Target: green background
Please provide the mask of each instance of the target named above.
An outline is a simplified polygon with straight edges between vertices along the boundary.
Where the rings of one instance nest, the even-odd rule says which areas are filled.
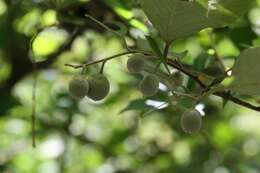
[[[127,73],[126,66],[127,56],[115,59],[106,64],[104,72],[110,81],[111,89],[109,96],[105,100],[98,102],[94,102],[86,98],[80,101],[72,99],[68,93],[68,81],[81,71],[64,66],[66,63],[77,64],[107,57],[124,51],[123,44],[119,38],[87,19],[84,15],[89,14],[102,21],[119,21],[128,27],[127,41],[130,46],[147,47],[138,37],[142,37],[150,31],[159,43],[162,42],[155,30],[151,28],[144,13],[136,1],[130,0],[59,0],[55,2],[51,0],[0,0],[0,173],[175,173],[260,173],[260,114],[229,102],[223,109],[221,99],[211,95],[196,106],[203,113],[203,125],[200,133],[192,135],[186,134],[181,130],[180,123],[181,112],[176,105],[167,102],[167,95],[162,89],[156,96],[147,99],[143,98],[137,87],[142,76]],[[174,41],[171,51],[180,52],[188,50],[188,55],[181,61],[199,71],[208,63],[212,61],[212,43],[208,35],[209,31],[214,34],[217,53],[222,57],[227,67],[232,67],[236,56],[247,47],[260,45],[260,1],[258,0],[252,6],[247,14],[229,28],[217,29],[207,29],[187,38]],[[33,80],[32,65],[31,61],[33,57],[30,48],[30,40],[39,32],[32,45],[38,67],[36,103],[36,134],[37,146],[34,150],[31,145],[31,117]],[[96,65],[87,68],[86,75],[95,74],[100,66]],[[185,83],[196,92],[196,86],[185,76]],[[255,103],[259,102],[259,97],[243,97]],[[169,105],[155,111],[151,111],[163,102]],[[74,40],[68,43],[72,36]],[[188,104],[186,100],[182,104]],[[142,114],[150,111],[150,114]]]

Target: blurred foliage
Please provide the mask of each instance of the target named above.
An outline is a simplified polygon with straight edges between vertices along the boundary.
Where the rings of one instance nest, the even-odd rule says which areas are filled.
[[[76,64],[106,57],[124,51],[122,40],[109,32],[105,31],[99,26],[85,18],[85,14],[90,14],[102,21],[117,21],[126,25],[129,30],[126,37],[129,45],[145,49],[148,45],[142,38],[149,32],[160,45],[161,41],[156,31],[152,29],[137,1],[133,0],[0,0],[0,155],[0,173],[7,173],[155,173],[186,173],[190,172],[199,173],[260,173],[260,117],[258,113],[237,106],[229,103],[222,109],[222,100],[215,97],[210,97],[203,100],[196,107],[203,115],[203,125],[201,133],[193,135],[186,134],[181,130],[180,121],[181,110],[168,100],[167,96],[163,91],[165,86],[160,87],[161,91],[155,96],[148,99],[143,98],[136,86],[141,77],[129,74],[125,67],[127,56],[113,60],[106,64],[105,73],[110,81],[111,87],[110,95],[104,101],[94,102],[86,98],[81,101],[76,101],[69,96],[67,89],[69,78],[81,71],[65,67],[65,63]],[[260,1],[257,0],[246,15],[230,27],[221,29],[206,29],[191,37],[175,41],[170,51],[182,53],[188,50],[188,54],[180,60],[199,72],[215,64],[212,55],[212,41],[208,33],[214,34],[217,53],[222,57],[227,67],[232,67],[235,58],[245,47],[260,45]],[[37,148],[33,149],[31,145],[31,116],[33,76],[32,71],[30,41],[35,37],[32,47],[36,60],[39,64],[39,68],[37,80],[37,100],[36,104],[37,112],[36,116]],[[192,80],[185,76],[185,85],[190,89],[198,89]],[[78,30],[79,33],[68,48],[63,47]],[[97,73],[98,64],[87,69],[87,74]],[[191,101],[182,99],[183,105],[189,105]],[[154,109],[163,103],[167,103],[160,110]]]

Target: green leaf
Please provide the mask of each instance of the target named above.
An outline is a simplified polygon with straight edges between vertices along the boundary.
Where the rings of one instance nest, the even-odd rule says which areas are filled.
[[[172,59],[175,59],[180,60],[186,56],[187,56],[188,52],[188,50],[186,50],[184,51],[179,53],[177,52],[170,52],[170,57],[171,55]]]
[[[228,94],[228,98],[224,99],[226,98],[222,98],[222,103],[223,101],[222,106],[224,109],[225,107],[229,101],[229,97],[231,96],[231,91],[228,91],[227,94]]]
[[[225,75],[219,75],[221,76],[217,76],[212,82],[209,86],[210,87],[220,84],[226,77]]]
[[[225,75],[222,70],[219,66],[219,65],[215,63],[214,65],[211,65],[206,68],[202,70],[202,72],[208,75],[213,77],[217,77]]]
[[[208,61],[208,59],[209,55],[205,52],[203,52],[205,51],[201,52],[195,60],[193,64],[193,68],[195,71],[199,71],[200,72],[205,68]],[[193,78],[189,78],[187,85],[187,87],[189,90],[193,90],[195,86],[196,83]]]
[[[151,109],[153,109],[153,107],[146,104],[145,103],[145,99],[136,99],[138,100],[134,100],[130,102],[129,103],[125,108],[121,110],[119,114],[121,114],[127,111],[133,110],[142,111],[146,112],[147,111]]]
[[[123,23],[116,21],[110,21],[103,23],[119,35],[122,36],[123,36],[127,35],[128,31],[128,29]]]
[[[8,114],[8,111],[12,110],[10,109],[16,106],[20,105],[20,102],[7,91],[3,89],[0,89],[0,106],[1,104],[0,111],[0,117]]]
[[[147,40],[148,39],[144,39],[139,37],[134,41],[136,41],[136,45],[138,50],[146,51],[148,51],[146,52],[151,51],[151,49],[149,44]]]
[[[198,32],[203,29],[208,27],[212,27],[217,28],[226,26],[233,22],[245,12],[253,0],[222,0],[218,2],[217,9],[210,12],[208,17],[207,14],[207,0],[192,1],[192,2],[176,0],[140,0],[141,5],[146,14],[163,39],[167,42],[170,43],[176,39],[180,38],[185,37]],[[244,6],[243,10],[240,9]]]
[[[152,50],[157,56],[162,57],[162,55],[163,57],[162,52],[159,47],[155,39],[149,36],[146,36],[147,42],[148,40],[149,45]]]
[[[48,6],[50,6],[50,7],[59,9],[59,10],[71,7],[72,8],[76,6],[78,6],[84,3],[79,0],[46,0],[42,2],[44,3]]]
[[[247,95],[260,95],[260,79],[259,81],[260,70],[259,66],[260,62],[260,47],[255,47],[257,48],[250,48],[242,52],[238,58],[237,59],[233,68],[233,71],[234,81],[231,86],[230,86],[232,90],[240,94]]]
[[[218,3],[224,8],[230,11],[237,16],[241,16],[242,15],[249,9],[252,4],[253,0],[219,0],[219,2]]]

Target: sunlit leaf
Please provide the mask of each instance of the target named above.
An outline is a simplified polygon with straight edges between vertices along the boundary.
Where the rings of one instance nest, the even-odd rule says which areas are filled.
[[[162,38],[167,42],[171,42],[176,39],[188,36],[192,34],[196,33],[205,28],[210,27],[222,27],[228,25],[232,22],[236,20],[239,16],[243,15],[245,11],[249,5],[253,0],[235,0],[237,1],[232,0],[220,1],[218,4],[217,9],[213,11],[207,16],[207,1],[202,0],[198,1],[194,1],[188,2],[189,1],[171,0],[140,0],[142,7],[149,19],[153,24],[154,26],[159,32]],[[239,9],[244,6],[243,10]]]
[[[146,36],[147,42],[148,40],[149,45],[152,50],[157,56],[162,57],[162,53],[157,43],[154,38],[150,37],[151,36]]]
[[[202,52],[201,52],[195,60],[193,64],[193,69],[196,71],[203,71],[208,63],[209,59],[209,55],[204,51]],[[189,78],[187,85],[187,88],[191,90],[194,89],[196,83],[193,78]]]
[[[39,33],[33,42],[33,43],[32,47],[35,55],[36,55],[36,61],[40,61],[45,60],[45,57],[50,54],[54,52],[56,50],[64,43],[67,38],[68,34],[63,30],[57,28],[51,27],[53,28],[47,28],[43,30],[43,31]]]
[[[128,28],[122,23],[117,21],[111,21],[103,23],[108,26],[108,27],[114,31],[119,35],[121,36],[125,36],[128,32]]]
[[[124,113],[124,112],[132,110],[143,111],[147,111],[151,109],[153,109],[153,107],[146,104],[145,105],[145,100],[143,99],[137,99],[139,100],[134,100],[130,102],[129,103],[125,108],[120,111],[120,114]]]

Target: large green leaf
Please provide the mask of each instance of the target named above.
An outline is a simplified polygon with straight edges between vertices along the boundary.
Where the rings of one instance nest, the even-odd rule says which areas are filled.
[[[125,112],[128,111],[133,110],[146,112],[152,109],[153,109],[153,107],[146,104],[145,103],[145,99],[136,99],[138,100],[134,100],[130,102],[129,103],[125,108],[120,111],[120,114]]]
[[[196,33],[205,28],[210,27],[222,27],[227,25],[234,21],[239,17],[244,14],[247,9],[253,0],[223,0],[219,1],[218,5],[216,10],[212,10],[207,17],[207,0],[201,0],[189,2],[188,1],[172,0],[140,0],[141,5],[147,16],[154,26],[159,32],[162,38],[167,42],[171,42],[176,39],[188,36],[192,34]]]
[[[254,0],[219,0],[219,4],[237,16],[240,16],[244,14],[249,8]]]
[[[250,48],[242,52],[241,54],[236,61],[234,66],[233,69],[234,82],[231,86],[232,90],[240,94],[251,95],[260,95],[260,82],[259,78],[260,74],[260,67],[259,69],[260,61],[260,47],[256,47],[258,48]]]

